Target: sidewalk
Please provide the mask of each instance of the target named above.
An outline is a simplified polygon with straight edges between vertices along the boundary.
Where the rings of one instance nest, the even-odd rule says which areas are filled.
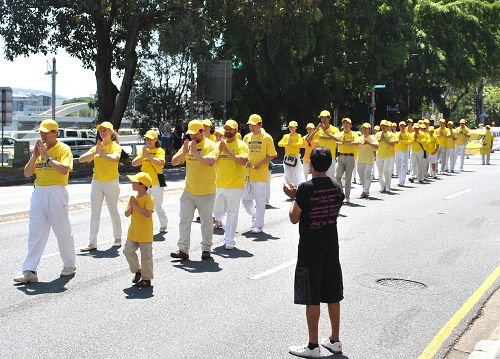
[[[450,350],[445,358],[448,359],[500,359],[500,289],[497,289],[490,297],[481,310],[480,314],[473,321]]]

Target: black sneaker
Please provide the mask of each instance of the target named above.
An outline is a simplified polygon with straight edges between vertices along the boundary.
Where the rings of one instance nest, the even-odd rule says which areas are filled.
[[[140,281],[141,277],[141,272],[137,272],[136,274],[135,272],[135,275],[132,281],[132,283],[136,283]]]
[[[170,254],[172,258],[189,259],[189,254],[186,253],[180,250],[173,252]]]
[[[141,288],[146,287],[150,287],[151,285],[151,281],[149,280],[141,280],[135,284],[133,285],[136,287]]]
[[[211,259],[212,257],[210,253],[210,251],[202,251],[202,254],[201,259]]]

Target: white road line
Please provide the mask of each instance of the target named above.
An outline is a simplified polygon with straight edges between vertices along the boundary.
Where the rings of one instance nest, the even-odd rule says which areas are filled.
[[[449,196],[445,197],[446,200],[451,199],[457,197],[461,195],[472,191],[472,189],[466,189],[466,190],[459,192]]]
[[[280,265],[270,269],[266,271],[252,277],[250,278],[253,280],[259,279],[270,275],[284,269],[289,267],[295,264],[296,262],[295,258],[294,260],[289,261]]]
[[[50,258],[56,256],[57,256],[60,254],[59,251],[57,252],[45,255],[42,256],[41,259],[45,259]],[[109,241],[99,242],[98,241],[98,245],[113,243],[114,243],[114,240]],[[76,250],[75,254],[83,253],[87,253],[85,252],[80,252],[80,248],[83,248],[83,246],[81,247],[77,247],[77,252]]]

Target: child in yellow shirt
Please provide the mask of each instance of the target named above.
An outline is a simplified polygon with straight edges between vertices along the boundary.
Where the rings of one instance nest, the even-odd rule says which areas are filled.
[[[132,281],[136,287],[150,287],[153,276],[153,257],[152,253],[153,231],[153,220],[152,216],[154,209],[154,201],[151,195],[147,191],[152,184],[152,180],[149,174],[144,172],[140,172],[135,175],[127,177],[131,180],[133,190],[137,192],[137,196],[131,196],[129,200],[125,214],[126,217],[131,216],[131,223],[129,227],[127,239],[123,252],[129,264],[130,269],[135,275]],[[140,248],[141,255],[141,259],[140,263],[136,252]]]

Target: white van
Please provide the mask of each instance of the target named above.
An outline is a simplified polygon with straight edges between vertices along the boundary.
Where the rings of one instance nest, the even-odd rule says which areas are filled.
[[[64,143],[70,147],[74,159],[78,159],[81,155],[85,153],[96,144],[94,139],[87,139],[76,137],[64,137],[62,138],[58,138],[58,141]]]
[[[85,129],[63,128],[59,128],[58,133],[58,137],[61,138],[73,137],[78,138],[89,138],[94,139],[96,138],[96,134],[94,130]]]

